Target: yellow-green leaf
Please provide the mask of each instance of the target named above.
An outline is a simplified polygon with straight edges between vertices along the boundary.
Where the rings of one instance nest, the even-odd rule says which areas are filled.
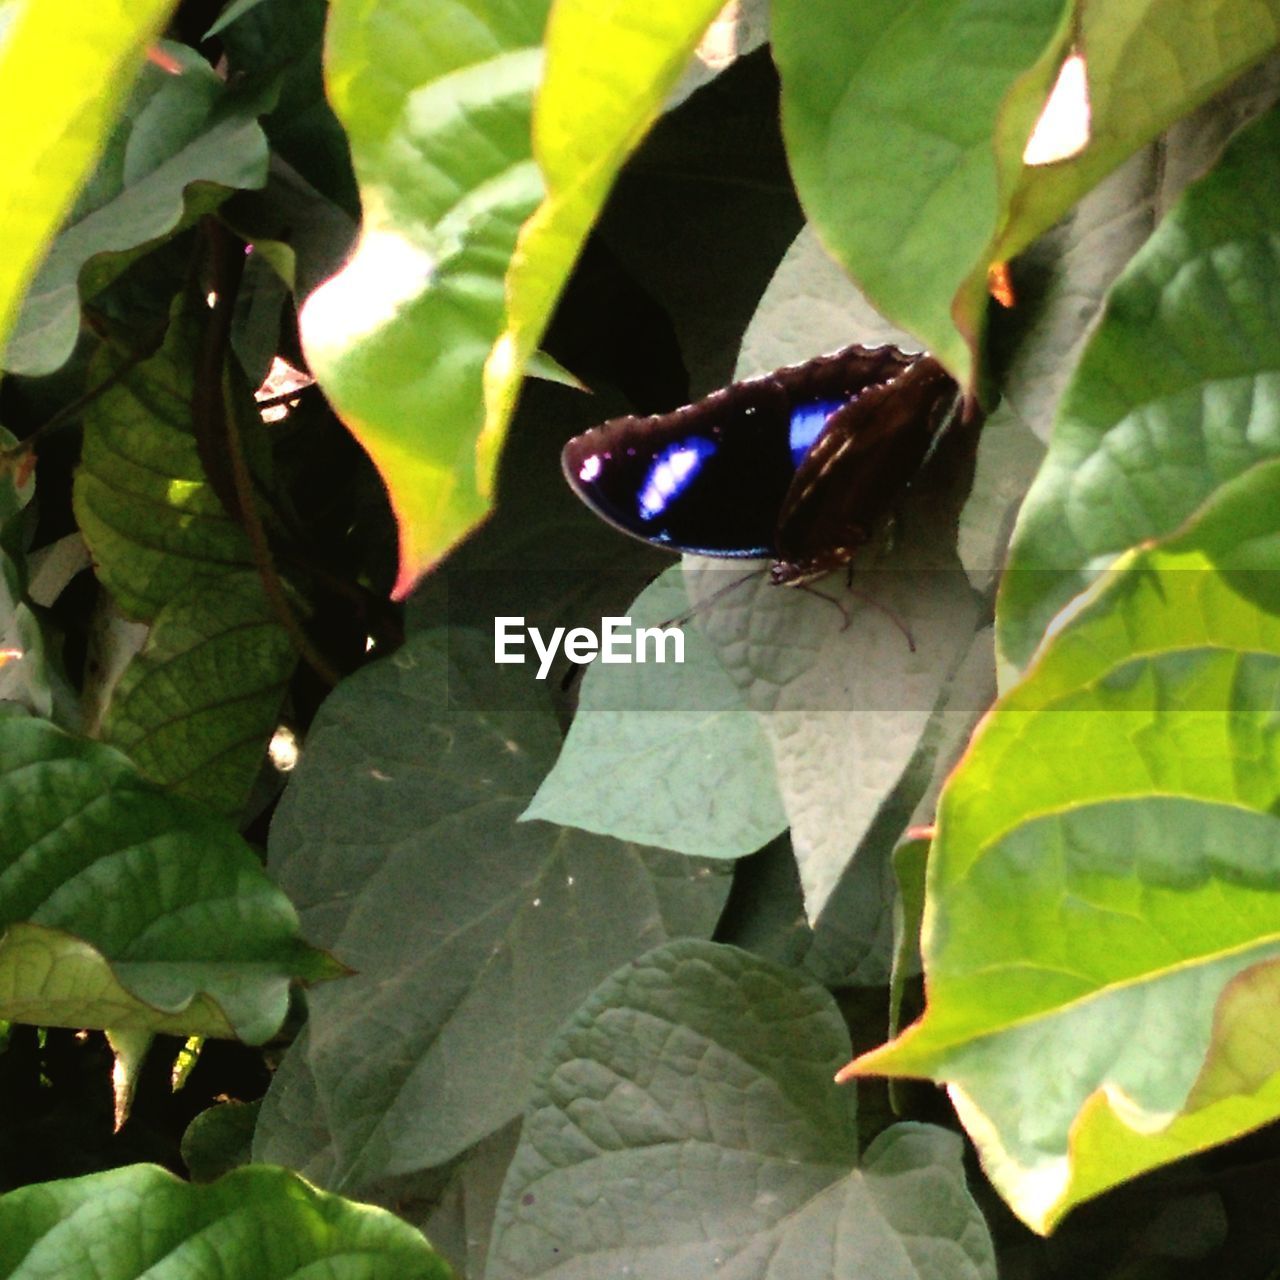
[[[5,248],[0,258],[0,347],[9,333],[24,292],[92,166],[140,66],[145,49],[173,7],[173,0],[108,0],[88,5],[69,5],[63,0],[24,0],[9,7],[7,26],[0,35],[0,118],[10,123],[0,134],[0,170],[6,175],[0,191],[0,228]]]

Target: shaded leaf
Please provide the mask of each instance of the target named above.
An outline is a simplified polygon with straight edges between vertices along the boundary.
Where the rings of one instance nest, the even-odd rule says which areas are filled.
[[[895,513],[896,522],[854,560],[853,593],[843,593],[839,574],[831,576],[820,594],[773,588],[763,576],[714,598],[743,569],[693,557],[685,559],[697,624],[768,736],[811,922],[819,919],[860,847],[877,864],[886,861],[928,780],[929,770],[917,753],[933,750],[926,737],[939,700],[971,646],[978,617],[976,603],[954,553],[956,523],[967,480],[969,437],[955,431],[953,451],[943,448],[903,495]],[[909,340],[876,314],[809,234],[802,232],[782,261],[745,336],[737,375],[748,377],[856,340],[870,346]],[[839,926],[825,963],[857,968],[871,946],[884,960],[875,981],[888,975],[889,911],[887,862],[882,869],[866,869],[876,894],[848,885],[859,923],[851,930]],[[914,760],[919,766],[911,799],[893,795]],[[897,830],[876,825],[887,813],[901,811]]]
[[[812,224],[806,224],[788,247],[761,296],[742,339],[734,373],[737,379],[757,376],[783,366],[802,363],[818,354],[839,351],[854,341],[866,346],[894,345],[909,353],[923,349],[909,333],[882,317],[823,246]]]
[[[892,1280],[922,1276],[994,1277],[994,1259],[982,1219],[966,1190],[956,1137],[928,1126],[899,1126],[880,1136],[858,1162],[852,1094],[831,1083],[831,1069],[849,1041],[832,998],[811,980],[729,947],[687,941],[662,947],[618,971],[599,988],[553,1042],[525,1118],[519,1147],[504,1187],[490,1253],[489,1280],[539,1276],[598,1280],[623,1274],[659,1280],[714,1274],[738,1280],[834,1279],[857,1274]]]
[[[491,638],[455,628],[418,634],[403,650],[347,679],[323,706],[272,826],[270,866],[301,910],[306,931],[359,971],[353,979],[312,994],[307,1036],[292,1049],[267,1096],[255,1144],[255,1158],[304,1155],[308,1169],[331,1185],[352,1188],[443,1163],[517,1115],[545,1040],[598,979],[626,958],[667,937],[711,932],[727,891],[727,876],[717,867],[536,822],[516,823],[553,759],[560,738],[543,691],[524,669],[494,665]]]
[[[225,6],[215,21],[204,34],[203,39],[207,40],[218,34],[234,23],[241,17],[262,3],[262,0],[231,0]]]
[[[420,1226],[441,1254],[453,1262],[458,1275],[478,1279],[485,1275],[489,1244],[502,1185],[517,1144],[520,1126],[518,1120],[484,1139],[462,1157],[445,1191],[420,1225],[415,1215],[408,1219]]]
[[[194,1117],[181,1137],[181,1155],[192,1180],[197,1183],[208,1182],[250,1162],[252,1138],[260,1108],[260,1102],[227,1101],[211,1106]]]
[[[300,300],[339,269],[356,235],[356,220],[313,186],[300,174],[273,153],[265,186],[259,191],[241,192],[221,209],[220,218],[239,235],[253,246],[255,256],[260,254]]]
[[[961,571],[909,559],[922,544],[902,540],[891,553],[890,567],[866,566],[855,579],[855,595],[833,598],[853,616],[846,630],[831,602],[774,589],[760,579],[753,598],[744,590],[707,607],[700,616],[726,667],[769,736],[814,939],[805,964],[828,985],[885,982],[892,960],[892,914],[895,892],[889,856],[909,823],[928,821],[946,768],[989,702],[990,636],[974,632],[977,609]],[[894,623],[873,602],[888,606],[907,619],[917,640],[914,653]],[[721,573],[707,570],[693,588],[694,598],[707,599]],[[922,538],[935,537],[935,527],[916,529]],[[841,592],[839,579],[826,590]],[[930,503],[921,493],[919,511]]]
[[[279,85],[279,96],[261,122],[270,143],[272,168],[289,167],[353,218],[358,216],[360,207],[347,139],[325,95],[322,58],[326,18],[330,7],[325,0],[272,0],[271,4],[242,6],[233,23],[224,13],[222,21],[227,23],[220,40],[230,63],[240,75]]]

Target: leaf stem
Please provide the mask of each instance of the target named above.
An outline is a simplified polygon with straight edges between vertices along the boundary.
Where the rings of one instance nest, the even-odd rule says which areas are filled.
[[[241,523],[249,541],[251,553],[269,603],[301,657],[324,683],[335,686],[342,676],[317,649],[303,629],[274,564],[264,525],[253,494],[253,483],[234,410],[225,393],[226,356],[229,349],[231,320],[244,266],[243,254],[225,229],[213,217],[205,217],[204,226],[212,257],[214,301],[196,374],[192,411],[202,461],[211,484],[228,512]],[[225,457],[215,447],[219,441],[225,445]]]

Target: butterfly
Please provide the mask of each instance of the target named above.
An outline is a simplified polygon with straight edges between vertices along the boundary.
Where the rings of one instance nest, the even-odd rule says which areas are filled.
[[[800,585],[848,563],[875,534],[955,416],[961,401],[957,384],[931,355],[906,353],[893,346],[854,347],[735,384],[665,415],[615,417],[567,442],[561,461],[569,485],[598,516],[622,531],[657,546],[711,557],[772,558],[772,583]]]

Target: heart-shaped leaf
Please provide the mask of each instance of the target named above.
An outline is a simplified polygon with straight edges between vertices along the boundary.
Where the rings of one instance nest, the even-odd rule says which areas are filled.
[[[554,758],[560,735],[543,688],[525,668],[494,665],[492,638],[455,628],[421,633],[394,656],[366,668],[340,686],[323,707],[272,826],[269,865],[299,906],[306,930],[359,972],[349,980],[312,994],[307,1036],[292,1048],[266,1099],[255,1144],[255,1159],[305,1158],[311,1171],[336,1187],[351,1188],[441,1164],[513,1118],[524,1104],[533,1072],[548,1037],[600,978],[625,959],[668,937],[711,932],[727,891],[727,876],[718,866],[537,822],[516,822]]]
[[[848,1037],[831,997],[812,980],[729,947],[687,941],[662,947],[618,971],[599,988],[557,1037],[541,1070],[498,1210],[487,1275],[492,1280],[547,1276],[565,1280],[598,1280],[623,1274],[670,1280],[713,1274],[739,1280],[837,1280],[857,1273],[885,1280],[915,1280],[924,1274],[972,1280],[995,1275],[991,1243],[966,1187],[955,1135],[923,1125],[898,1125],[879,1136],[858,1161],[852,1095],[832,1086],[830,1071]]]
[[[703,856],[738,858],[761,847],[787,827],[768,744],[756,717],[746,706],[698,628],[686,626],[679,644],[682,661],[674,662],[676,637],[645,645],[646,663],[593,663],[585,674],[576,713],[561,753],[524,816],[551,820],[587,830]],[[676,565],[642,593],[629,610],[632,628],[662,628],[689,610],[682,570]]]

